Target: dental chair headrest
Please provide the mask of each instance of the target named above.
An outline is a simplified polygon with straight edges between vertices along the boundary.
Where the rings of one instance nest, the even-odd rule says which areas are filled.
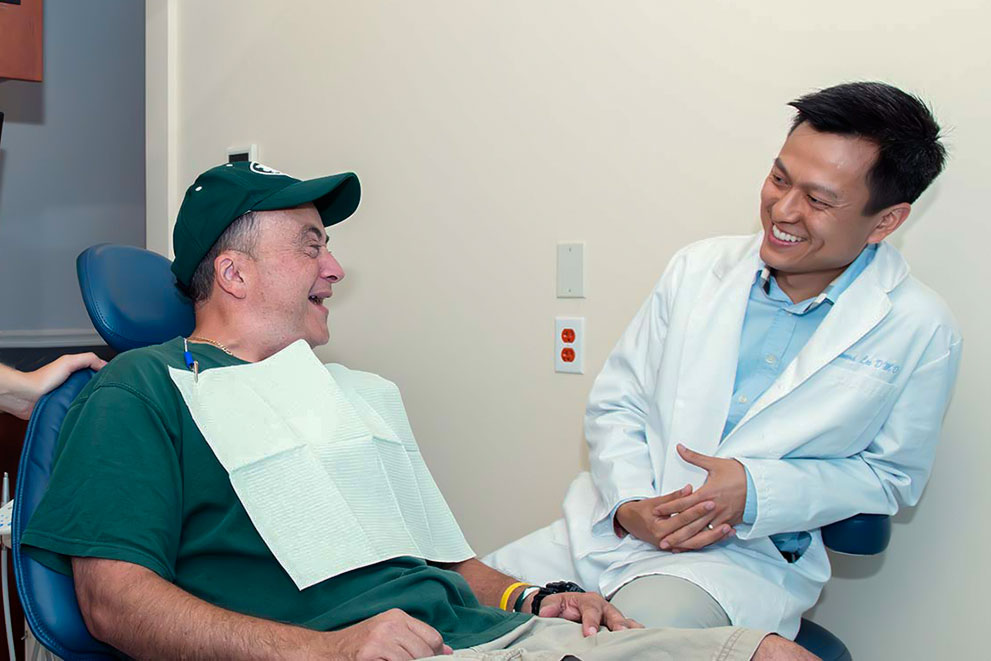
[[[86,250],[77,257],[77,274],[85,307],[95,328],[108,345],[118,352],[164,342],[178,336],[188,336],[194,328],[193,304],[176,289],[170,261],[157,253],[131,246],[100,244]]]

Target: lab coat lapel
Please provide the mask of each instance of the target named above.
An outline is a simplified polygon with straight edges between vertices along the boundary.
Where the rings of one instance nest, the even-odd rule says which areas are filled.
[[[832,361],[863,337],[885,317],[891,308],[891,303],[884,288],[879,283],[878,272],[883,266],[879,263],[874,269],[868,268],[843,292],[802,350],[758,400],[753,405],[735,428],[735,432],[773,403],[786,396],[823,367]],[[736,433],[731,433],[726,440],[727,444]]]
[[[691,315],[687,328],[684,350],[685,359],[681,362],[672,439],[705,454],[713,454],[719,445],[723,427],[728,413],[737,366],[742,326],[751,287],[757,275],[758,264],[755,253],[736,263],[716,263],[709,281],[699,286],[712,288],[711,294],[701,296]],[[674,453],[674,443],[668,450]],[[679,458],[674,464],[683,464]]]

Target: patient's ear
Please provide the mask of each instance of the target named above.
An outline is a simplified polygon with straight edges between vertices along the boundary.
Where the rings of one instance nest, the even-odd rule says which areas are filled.
[[[224,251],[214,260],[215,280],[216,286],[226,293],[238,299],[244,299],[247,294],[246,280],[244,270],[247,265],[245,255],[236,251]]]

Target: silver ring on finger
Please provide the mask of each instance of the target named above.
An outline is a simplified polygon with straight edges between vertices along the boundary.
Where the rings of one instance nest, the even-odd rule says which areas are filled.
[[[708,530],[714,530],[714,527],[710,522],[707,526]]]

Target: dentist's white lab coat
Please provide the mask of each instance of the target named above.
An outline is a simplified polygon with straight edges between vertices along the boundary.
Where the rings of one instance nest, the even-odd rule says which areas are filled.
[[[591,469],[574,480],[564,502],[564,519],[499,550],[487,558],[494,566],[536,581],[571,578],[608,596],[638,576],[667,573],[700,585],[719,602],[735,625],[775,631],[793,639],[803,612],[815,604],[831,570],[818,528],[860,513],[894,514],[900,505],[915,505],[928,478],[942,422],[957,372],[962,342],[956,322],[939,296],[910,276],[906,262],[892,246],[881,244],[873,261],[839,298],[809,341],[724,441],[720,442],[734,385],[742,326],[750,289],[759,270],[760,236],[709,239],[680,250],[612,352],[592,389],[585,419]],[[737,458],[750,472],[756,488],[758,512],[754,525],[739,525],[737,537],[692,553],[670,554],[630,536],[620,540],[613,532],[611,514],[622,500],[667,494],[689,483],[701,486],[707,473],[681,460],[674,446],[679,442],[703,454]],[[768,535],[809,530],[812,545],[794,564],[785,562]]]

